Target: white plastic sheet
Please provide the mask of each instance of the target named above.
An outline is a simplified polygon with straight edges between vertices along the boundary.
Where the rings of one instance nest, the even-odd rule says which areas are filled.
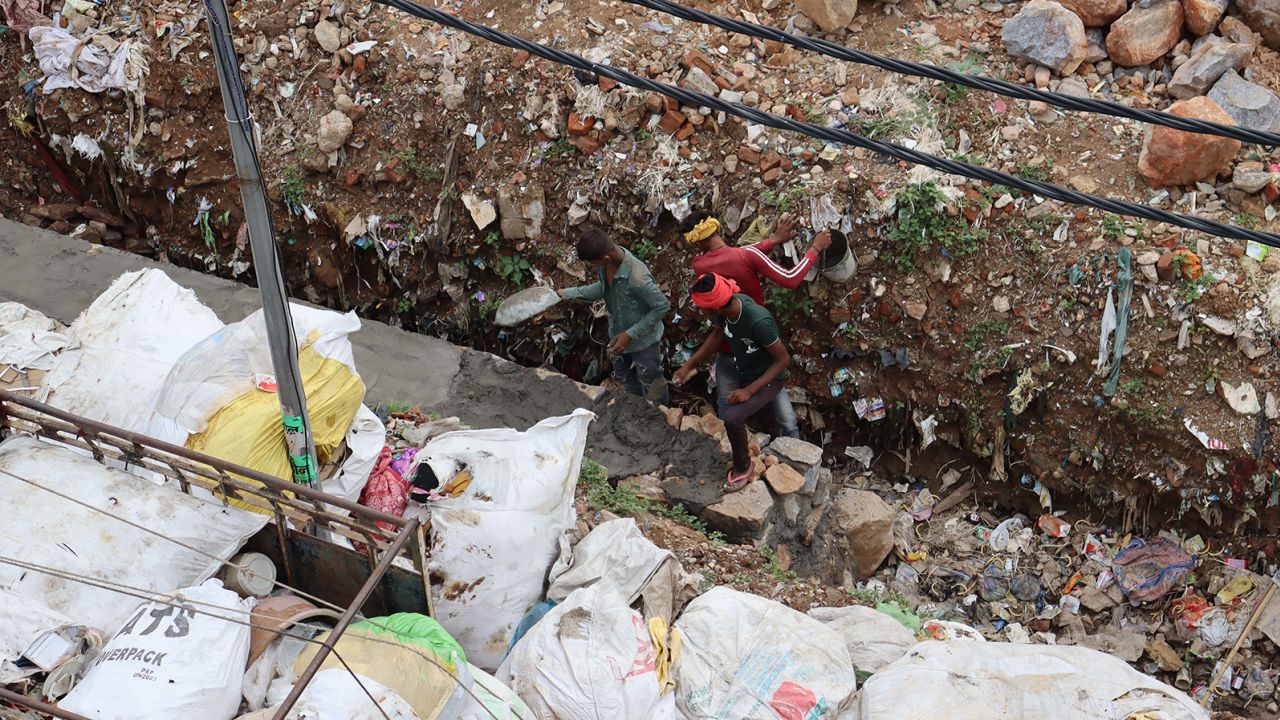
[[[250,630],[247,624],[255,600],[244,600],[214,579],[203,584],[176,592],[170,599],[180,607],[158,602],[141,604],[129,617],[118,633],[109,641],[83,679],[59,704],[63,709],[101,720],[227,720],[234,716],[239,705],[241,683],[248,655]]]
[[[675,720],[674,693],[660,694],[654,650],[648,628],[640,614],[630,609],[611,587],[601,583],[576,591],[549,612],[520,639],[496,675],[528,704],[533,717],[543,720]]]
[[[29,369],[48,370],[53,367],[55,356],[68,344],[69,339],[64,333],[58,332],[56,322],[44,315],[17,302],[2,302],[0,306],[0,365],[12,365],[21,370]]]
[[[32,27],[28,32],[39,67],[46,77],[43,90],[46,94],[61,88],[78,88],[95,94],[110,89],[120,89],[131,93],[138,90],[149,68],[144,53],[144,46],[132,40],[118,42],[105,35],[94,37],[87,42],[56,26]]]
[[[677,704],[684,718],[691,720],[831,720],[850,704],[857,687],[853,667],[843,639],[821,622],[772,600],[718,586],[692,601],[674,625],[683,638],[683,653],[675,667]]]
[[[225,560],[238,551],[247,538],[263,527],[269,518],[204,501],[102,465],[67,448],[16,435],[0,443],[0,469],[34,481],[77,499],[88,507],[63,499],[0,471],[0,507],[5,508],[5,522],[0,525],[0,554],[75,575],[106,580],[159,593],[196,584],[214,575],[221,563],[109,516],[115,516]],[[137,601],[129,596],[0,563],[0,586],[86,625],[112,632]]]
[[[1115,657],[1082,647],[1042,645],[929,641],[916,645],[907,655],[870,677],[859,696],[858,712],[852,720],[902,720],[906,718],[946,718],[950,720],[989,720],[993,718],[1052,718],[1056,720],[1125,720],[1145,712],[1164,720],[1209,720],[1210,715],[1182,692],[1137,671]]]
[[[410,720],[421,720],[421,716],[415,712],[406,700],[387,687],[363,675],[353,675],[344,669],[328,669],[317,672],[299,698],[293,709],[285,716],[287,720]],[[248,716],[243,716],[243,720],[255,719],[269,720],[277,710],[273,708]],[[377,702],[376,706],[366,693],[366,689]]]
[[[61,409],[125,429],[147,432],[151,426],[152,409],[161,385],[171,366],[188,348],[224,326],[213,313],[197,299],[193,291],[177,285],[160,270],[150,269],[123,274],[74,321],[68,330],[70,345],[58,358],[40,386],[39,399]],[[160,439],[182,444],[185,438],[152,434]]]
[[[917,642],[914,633],[892,617],[873,608],[856,606],[835,608],[813,608],[808,611],[809,616],[825,624],[843,638],[855,670],[873,673],[902,657]]]
[[[541,599],[549,571],[557,555],[560,536],[574,526],[573,496],[592,413],[579,409],[571,415],[544,420],[523,433],[509,429],[456,431],[436,437],[416,455],[410,475],[424,462],[444,484],[465,468],[471,475],[471,482],[458,497],[446,497],[429,503],[431,534],[429,571],[436,580],[432,586],[437,619],[464,649],[470,662],[490,672],[501,662],[514,629],[524,614]]]
[[[0,618],[4,618],[0,625],[0,661],[15,661],[42,632],[72,623],[71,619],[38,603],[33,603],[31,599],[7,590],[0,589]],[[0,675],[0,682],[6,682]]]
[[[534,715],[516,693],[491,675],[468,663],[468,670],[474,681],[472,688],[473,697],[468,696],[465,705],[460,714],[458,720],[534,720]]]
[[[637,599],[645,585],[665,560],[673,556],[670,552],[657,546],[642,535],[632,518],[621,518],[600,524],[571,548],[567,537],[562,537],[560,556],[550,573],[551,583],[547,593],[548,599],[561,603],[574,590],[600,583],[610,586],[630,605]]]

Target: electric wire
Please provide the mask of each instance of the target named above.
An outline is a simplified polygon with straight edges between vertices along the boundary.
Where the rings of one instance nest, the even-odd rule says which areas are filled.
[[[846,144],[870,150],[900,160],[955,175],[1006,186],[1069,204],[1089,206],[1107,212],[1165,223],[1214,236],[1255,242],[1280,249],[1280,235],[1249,229],[1204,218],[1164,210],[1150,206],[1083,193],[1050,183],[935,156],[895,144],[872,139],[847,130],[823,127],[782,117],[740,104],[649,79],[610,65],[592,62],[578,55],[550,47],[405,0],[374,0],[379,3],[402,11],[415,17],[468,33],[499,45],[524,51],[553,62],[610,79],[631,87],[667,95],[689,105],[708,107],[768,127],[802,134],[836,144]]]
[[[764,40],[779,42],[837,59],[886,70],[895,73],[952,83],[1017,99],[1045,102],[1060,108],[1129,119],[1195,133],[1216,135],[1258,145],[1280,146],[1280,133],[1177,116],[1167,112],[1134,108],[1112,101],[1075,97],[988,77],[963,73],[930,64],[907,61],[858,50],[820,38],[798,36],[764,25],[738,20],[693,9],[669,0],[623,0],[628,3],[644,7],[697,23],[711,25],[733,32]]]
[[[216,618],[229,622],[318,645],[325,646],[324,641],[273,628],[246,620],[242,620],[208,610],[199,610],[192,606],[202,606],[234,615],[251,614],[242,609],[184,598],[182,604],[161,593],[101,578],[75,574],[42,565],[0,555],[0,563],[117,593],[146,601]],[[361,635],[362,640],[384,644],[411,651],[426,660],[446,675],[495,720],[499,720],[496,714],[483,703],[473,690],[465,685],[440,662],[419,647],[371,635]],[[330,653],[334,654],[358,683],[359,679],[356,674],[339,655],[337,649],[330,645]],[[376,705],[376,701],[366,688],[366,693]]]

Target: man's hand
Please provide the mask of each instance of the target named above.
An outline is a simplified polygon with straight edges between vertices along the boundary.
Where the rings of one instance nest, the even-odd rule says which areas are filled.
[[[748,388],[742,388],[733,391],[729,396],[728,400],[732,404],[739,404],[747,402],[752,398],[753,394]]]
[[[614,337],[607,351],[612,355],[619,355],[624,354],[632,339],[625,331]]]
[[[830,231],[824,231],[815,235],[811,248],[814,252],[820,255],[829,248],[832,242]]]
[[[672,384],[679,386],[686,384],[693,374],[693,369],[685,365],[675,372],[672,377]]]
[[[788,213],[781,216],[775,229],[772,238],[776,243],[784,243],[790,240],[793,236],[796,228],[799,223],[799,219],[796,214]]]

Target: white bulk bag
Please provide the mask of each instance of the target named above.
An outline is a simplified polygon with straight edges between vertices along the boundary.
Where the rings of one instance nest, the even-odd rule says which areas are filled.
[[[856,690],[854,670],[843,639],[821,622],[777,602],[721,586],[691,601],[674,625],[683,642],[683,651],[675,667],[677,705],[687,720],[833,720],[850,702]]]
[[[104,648],[81,682],[59,703],[62,709],[100,720],[230,720],[239,708],[241,686],[249,651],[250,629],[247,625],[255,600],[241,600],[236,593],[226,589],[216,579],[199,586],[183,589],[165,598],[178,606],[151,601],[138,607]]]
[[[496,675],[526,702],[534,717],[543,720],[675,720],[674,693],[660,694],[654,649],[647,624],[610,586],[601,583],[572,592],[564,602],[553,608],[520,639]]]
[[[909,718],[945,718],[949,720],[989,720],[993,718],[1052,718],[1056,720],[1124,720],[1147,712],[1164,720],[1209,720],[1210,715],[1182,692],[1141,673],[1113,656],[1078,646],[930,641],[918,644],[903,657],[869,678],[860,694],[855,720],[901,720]]]
[[[917,641],[914,633],[894,618],[873,608],[856,605],[836,608],[813,608],[808,611],[808,615],[823,623],[840,635],[844,641],[855,670],[873,673],[902,657]]]
[[[430,571],[436,618],[464,649],[470,663],[491,672],[501,663],[514,629],[526,612],[543,598],[548,572],[557,556],[560,536],[574,526],[573,496],[592,413],[579,409],[571,415],[543,420],[525,432],[503,429],[455,431],[434,438],[417,454],[408,475],[412,477],[424,462],[444,484],[465,468],[472,480],[457,497],[445,497],[428,503],[431,521]]]

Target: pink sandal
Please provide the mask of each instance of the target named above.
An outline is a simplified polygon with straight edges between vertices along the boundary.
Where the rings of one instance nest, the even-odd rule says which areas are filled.
[[[737,492],[745,488],[750,482],[752,478],[751,467],[740,473],[736,473],[731,469],[728,473],[726,481],[722,489],[724,494],[728,494]]]

